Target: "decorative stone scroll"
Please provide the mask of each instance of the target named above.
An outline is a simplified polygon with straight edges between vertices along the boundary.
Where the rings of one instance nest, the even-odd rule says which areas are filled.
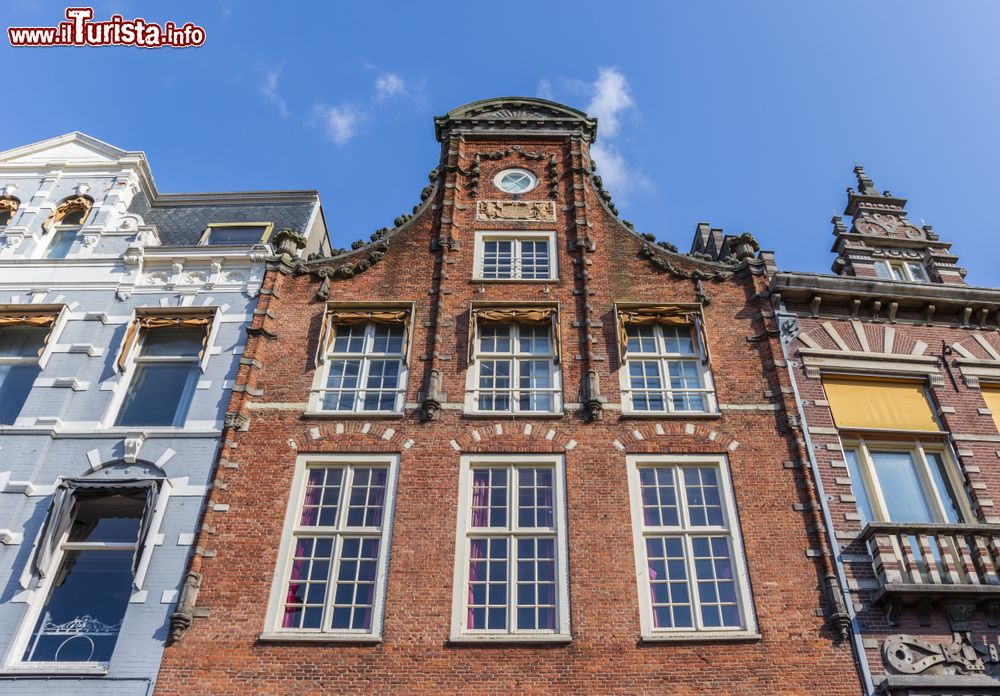
[[[953,638],[951,643],[931,643],[911,635],[897,634],[889,636],[883,643],[883,655],[886,665],[896,673],[904,675],[980,675],[984,674],[995,675],[1000,674],[1000,652],[997,645],[976,643],[971,640],[970,633],[966,631],[957,631],[952,634]]]
[[[553,222],[556,220],[556,209],[554,201],[516,201],[482,200],[477,202],[477,219],[489,221],[503,220],[526,221]]]

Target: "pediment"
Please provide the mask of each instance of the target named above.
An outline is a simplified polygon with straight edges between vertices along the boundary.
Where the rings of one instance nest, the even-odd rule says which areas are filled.
[[[11,164],[45,164],[57,162],[106,164],[115,162],[127,154],[127,152],[79,132],[72,132],[64,135],[5,151],[0,153],[0,163]]]

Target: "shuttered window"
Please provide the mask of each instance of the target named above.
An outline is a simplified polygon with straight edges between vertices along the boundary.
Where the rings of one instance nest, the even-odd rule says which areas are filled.
[[[872,380],[855,378],[825,377],[823,383],[837,427],[843,429],[882,430],[940,432],[940,427],[934,416],[922,383],[914,381]]]

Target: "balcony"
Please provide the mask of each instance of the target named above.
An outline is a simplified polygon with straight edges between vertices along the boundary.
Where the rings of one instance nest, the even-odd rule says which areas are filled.
[[[943,603],[952,622],[962,614],[968,622],[972,610],[977,608],[983,611],[990,626],[1000,626],[1000,525],[990,524],[891,523],[872,522],[865,527],[861,536],[870,549],[879,586],[873,598],[873,604],[884,609],[890,625],[895,625],[901,609],[907,605],[917,605],[921,625],[930,625],[929,611],[935,605]]]

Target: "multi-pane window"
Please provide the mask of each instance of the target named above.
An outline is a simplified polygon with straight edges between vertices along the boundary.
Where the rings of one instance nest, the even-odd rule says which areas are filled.
[[[876,273],[878,277],[883,279],[925,283],[930,282],[927,272],[923,264],[919,262],[909,261],[887,261],[881,260],[875,262]]]
[[[553,413],[561,410],[561,394],[551,322],[536,323],[516,322],[480,322],[477,327],[474,364],[470,374],[471,382],[467,410],[482,412],[533,413]]]
[[[476,278],[484,280],[550,280],[555,278],[554,236],[549,233],[526,234],[514,236],[498,234],[480,233],[477,237],[477,253]]]
[[[59,217],[53,228],[52,237],[45,251],[45,257],[52,259],[62,259],[67,257],[75,244],[80,240],[80,229],[90,210],[78,209],[72,209]]]
[[[36,555],[51,542],[53,554],[38,589],[42,599],[18,660],[23,663],[48,663],[105,664],[110,661],[132,593],[138,555],[141,551],[144,515],[152,514],[148,504],[155,496],[150,487],[85,488],[58,493],[65,496],[63,505],[53,506],[51,515],[64,514],[66,523],[51,518],[45,528],[52,539],[40,539]]]
[[[116,426],[183,426],[201,373],[199,367],[206,338],[206,327],[177,327],[142,329],[139,349],[135,357],[131,380],[115,422]]]
[[[862,525],[872,521],[919,523],[959,523],[969,519],[970,503],[956,471],[943,446],[915,441],[907,443],[895,442],[880,442],[861,439],[846,444],[844,453]]]
[[[243,224],[210,224],[203,234],[200,243],[204,245],[244,245],[261,244],[267,241],[272,225],[268,223],[247,223]]]
[[[688,458],[682,461],[653,458],[630,458],[629,469],[643,633],[647,637],[666,637],[695,633],[745,631],[751,630],[753,621],[735,513],[724,461]]]
[[[336,324],[326,358],[325,379],[319,391],[319,410],[343,412],[400,412],[404,407],[406,376],[405,352],[406,326],[403,322],[392,323],[375,321]]]
[[[543,638],[568,637],[568,605],[566,583],[566,547],[563,503],[561,459],[524,457],[512,461],[508,458],[493,457],[473,460],[464,459],[460,479],[461,487],[453,638],[476,637],[485,639],[509,637]]]
[[[349,461],[343,458],[308,461],[301,465],[301,484],[296,496],[284,541],[284,565],[274,601],[273,633],[310,633],[329,636],[376,636],[380,632],[393,494],[393,462],[383,457],[370,458],[355,456]]]
[[[0,317],[0,424],[13,424],[18,416],[40,371],[39,360],[55,316],[32,317],[11,315]]]
[[[637,324],[631,323],[625,325],[626,337],[623,383],[623,389],[627,410],[634,412],[714,412],[716,408],[710,373],[698,337],[697,328],[691,324],[678,325],[655,323]]]

